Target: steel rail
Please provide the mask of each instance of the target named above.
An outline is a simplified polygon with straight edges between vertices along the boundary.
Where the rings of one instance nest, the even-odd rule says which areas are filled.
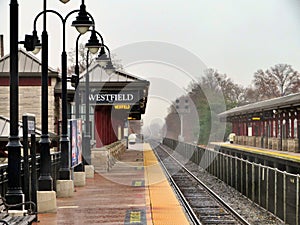
[[[252,225],[237,212],[230,206],[220,197],[212,190],[206,185],[197,177],[191,172],[181,163],[175,158],[170,154],[168,152],[166,148],[161,145],[158,146],[165,152],[183,169],[205,189],[210,196],[211,196],[220,204],[234,217],[242,224],[245,225]],[[163,162],[161,160],[162,164],[163,166]]]
[[[186,199],[169,172],[168,171],[161,159],[159,155],[154,151],[154,153],[158,159],[166,175],[174,190],[182,203],[183,206],[189,218],[194,225],[203,225],[200,221],[192,208]]]

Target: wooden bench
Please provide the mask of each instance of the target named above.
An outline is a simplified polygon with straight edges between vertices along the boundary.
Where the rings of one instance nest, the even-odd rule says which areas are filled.
[[[0,225],[25,225],[32,224],[32,222],[36,221],[37,217],[36,210],[36,206],[34,202],[26,202],[18,204],[11,205],[7,204],[5,198],[4,198],[0,196]],[[10,216],[8,210],[10,210],[16,207],[26,206],[24,205],[29,205],[30,207],[31,208],[25,211],[27,212],[20,216]]]

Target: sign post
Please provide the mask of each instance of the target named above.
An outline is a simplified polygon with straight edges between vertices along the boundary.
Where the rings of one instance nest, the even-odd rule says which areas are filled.
[[[30,201],[30,190],[31,186],[29,183],[31,180],[30,173],[29,158],[28,154],[29,144],[28,135],[36,134],[35,133],[35,115],[31,114],[25,114],[22,116],[23,128],[23,149],[24,169],[24,186],[23,188],[25,196],[25,201]],[[35,143],[31,143],[31,145],[35,145]]]

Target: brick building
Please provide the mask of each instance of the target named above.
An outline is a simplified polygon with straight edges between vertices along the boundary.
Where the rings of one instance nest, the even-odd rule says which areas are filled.
[[[22,49],[19,49],[19,119],[21,120],[23,114],[28,113],[35,114],[37,127],[41,128],[41,63],[39,59],[38,59],[30,53]],[[49,74],[48,86],[49,84],[48,91],[49,107],[48,112],[49,116],[48,118],[49,128],[49,132],[56,132],[55,124],[59,118],[59,92],[56,87],[60,81],[60,78],[57,71],[49,67],[48,76]],[[0,115],[9,118],[10,112],[9,102],[10,84],[10,75],[9,70],[10,58],[8,54],[0,59],[0,101],[1,105],[0,110]]]

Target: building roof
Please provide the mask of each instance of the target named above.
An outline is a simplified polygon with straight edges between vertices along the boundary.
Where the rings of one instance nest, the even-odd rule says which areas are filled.
[[[145,91],[145,97],[148,95],[149,81],[148,81],[137,76],[131,74],[124,71],[117,70],[110,75],[106,73],[106,71],[102,68],[98,62],[93,62],[89,67],[88,71],[89,75],[90,87],[93,87],[93,85],[99,86],[107,90],[122,88],[123,86],[141,88],[147,89]],[[71,86],[71,82],[69,80],[67,83],[67,89],[68,97],[71,101],[75,92],[75,88]],[[79,89],[85,88],[84,84],[86,79],[87,69],[79,75],[80,78]],[[60,94],[62,87],[61,80],[60,78],[55,87],[55,93]],[[132,85],[127,85],[130,83]]]
[[[260,112],[277,109],[281,109],[293,107],[300,106],[300,93],[296,93],[290,95],[267,100],[249,104],[231,109],[219,114],[220,119],[221,118],[228,117],[238,115],[255,113]]]
[[[89,67],[89,71],[88,69],[89,74],[89,78],[90,82],[122,82],[141,81],[146,81],[146,80],[131,74],[124,71],[117,70],[113,73],[111,75],[107,74],[103,68],[97,62],[93,62]],[[83,81],[85,81],[85,77],[87,73],[87,69],[80,74],[80,79]]]
[[[30,76],[41,76],[42,65],[40,60],[37,58],[32,54],[20,48],[18,53],[19,67],[18,66],[19,72],[19,76],[27,77]],[[0,76],[9,76],[10,66],[10,55],[8,54],[0,58]],[[58,72],[52,68],[48,66],[48,73],[49,77],[56,77],[58,76]]]
[[[140,96],[139,113],[144,114],[146,108],[150,83],[150,82],[137,76],[131,74],[124,71],[118,70],[114,71],[111,75],[107,74],[105,70],[102,68],[98,62],[94,62],[89,66],[88,70],[83,71],[80,76],[79,90],[85,90],[85,83],[87,71],[89,75],[89,82],[90,80],[89,86],[90,90],[96,89],[97,91],[101,90],[101,92],[110,92],[114,93],[126,90],[138,90]]]

